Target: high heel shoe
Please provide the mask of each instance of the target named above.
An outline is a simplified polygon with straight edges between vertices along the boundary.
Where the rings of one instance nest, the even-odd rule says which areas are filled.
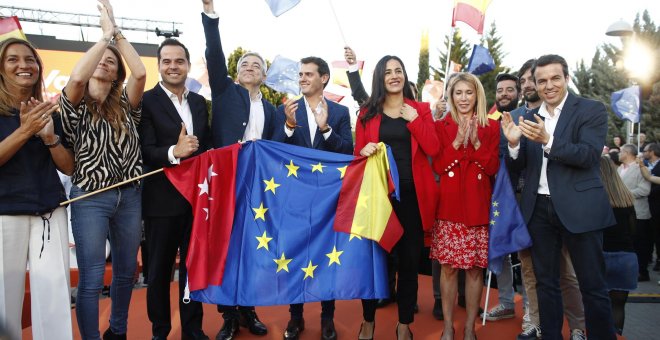
[[[364,327],[367,322],[368,321],[363,321],[361,324],[360,331],[358,335],[358,340],[373,340],[375,331],[375,321],[374,319],[372,329],[372,333],[370,338],[361,338],[360,336]]]
[[[453,326],[452,328],[452,339],[453,339],[455,335],[455,331]],[[443,340],[442,339],[444,335],[444,329],[442,333],[441,334],[441,338],[439,339]]]
[[[410,328],[410,327],[408,323],[408,333],[410,340],[413,340],[413,334]],[[397,322],[397,325],[395,331],[395,336],[398,340],[398,329],[400,324],[401,326],[401,323]]]

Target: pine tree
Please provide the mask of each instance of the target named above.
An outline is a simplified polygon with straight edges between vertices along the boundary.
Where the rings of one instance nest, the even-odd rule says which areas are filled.
[[[494,61],[495,65],[495,69],[479,76],[480,79],[484,88],[487,101],[487,108],[489,108],[495,103],[496,87],[495,79],[499,73],[507,73],[510,69],[507,67],[502,66],[502,59],[507,54],[503,52],[501,38],[498,34],[495,21],[494,23],[493,21],[488,31],[482,39],[482,45],[487,45],[488,50]]]
[[[468,60],[467,56],[470,50],[469,44],[461,37],[459,28],[455,28],[453,37],[450,56],[452,61],[459,64],[464,68],[467,64]],[[431,67],[434,72],[434,80],[444,80],[447,57],[447,53],[446,50],[440,53],[439,62],[439,67]],[[450,36],[446,35],[444,41],[445,46],[447,46]]]
[[[231,53],[227,59],[228,72],[229,76],[233,79],[237,79],[237,64],[240,57],[248,51],[239,46]],[[277,107],[278,105],[282,104],[283,99],[286,97],[286,93],[281,93],[274,90],[262,84],[260,90],[264,99],[265,99]],[[265,60],[268,68],[272,64],[269,60]]]
[[[429,45],[428,30],[424,30],[422,33],[420,50],[419,57],[419,68],[417,80],[418,96],[417,100],[421,100],[422,89],[424,85],[426,80],[429,79],[430,74],[429,63],[429,52],[428,47]]]

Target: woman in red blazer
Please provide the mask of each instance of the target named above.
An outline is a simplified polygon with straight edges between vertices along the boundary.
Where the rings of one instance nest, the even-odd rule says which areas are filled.
[[[457,277],[458,269],[466,269],[466,296],[467,318],[465,325],[464,339],[476,339],[474,324],[477,314],[483,286],[483,269],[488,266],[488,225],[493,179],[499,167],[498,150],[500,135],[500,126],[497,121],[487,119],[486,100],[483,87],[477,77],[468,73],[459,73],[450,83],[448,90],[449,102],[451,113],[441,120],[434,123],[441,148],[433,161],[433,168],[440,177],[439,195],[436,224],[433,229],[431,257],[440,261],[442,267],[440,280],[444,321],[443,339],[454,339],[453,311],[457,290]]]
[[[361,107],[356,128],[356,140],[355,151],[356,155],[369,156],[378,151],[378,142],[383,142],[391,146],[399,174],[400,201],[392,200],[394,212],[403,226],[404,232],[394,249],[398,257],[398,266],[397,299],[399,318],[396,331],[398,339],[413,339],[408,325],[414,320],[413,311],[416,301],[418,284],[417,275],[420,255],[423,242],[424,230],[430,230],[434,224],[436,203],[435,181],[428,159],[438,152],[438,141],[433,126],[433,118],[428,104],[414,101],[412,91],[408,85],[408,78],[402,61],[397,56],[385,56],[376,64],[372,85],[372,95]],[[375,300],[363,300],[363,315],[365,320],[361,326],[360,339],[368,339],[373,337],[376,304]]]

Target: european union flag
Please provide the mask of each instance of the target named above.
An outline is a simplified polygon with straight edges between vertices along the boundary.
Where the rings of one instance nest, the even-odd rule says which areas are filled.
[[[354,235],[333,231],[333,223],[343,176],[353,156],[327,152],[269,141],[260,140],[244,144],[239,152],[236,171],[236,208],[222,284],[191,292],[191,297],[195,300],[207,303],[230,305],[277,305],[337,299],[381,298],[388,297],[386,253],[376,242]]]
[[[300,63],[283,57],[279,55],[277,55],[269,67],[264,84],[276,91],[287,93],[294,95],[300,95],[300,90],[298,82],[299,78]]]
[[[267,3],[273,15],[277,17],[296,6],[300,1],[301,0],[266,0]]]
[[[636,85],[625,89],[613,92],[611,96],[611,105],[614,112],[619,118],[630,121],[638,124],[641,106],[640,103],[640,87]]]
[[[475,75],[480,75],[491,71],[495,69],[495,63],[487,48],[475,44],[467,67],[467,71]]]
[[[496,274],[500,274],[502,267],[503,257],[511,253],[528,248],[532,245],[532,241],[514,195],[505,162],[502,158],[500,161],[500,167],[496,176],[491,205],[489,229],[489,269]]]

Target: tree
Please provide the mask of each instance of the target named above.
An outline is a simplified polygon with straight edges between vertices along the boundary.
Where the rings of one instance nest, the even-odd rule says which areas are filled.
[[[455,28],[452,40],[450,59],[455,63],[462,65],[462,67],[467,65],[468,60],[467,56],[470,50],[469,44],[461,37],[459,28]],[[447,51],[444,52],[440,52],[439,63],[439,67],[431,67],[434,72],[434,80],[444,80],[447,57]],[[445,46],[449,43],[449,36],[447,35],[444,40]]]
[[[495,22],[492,22],[488,31],[481,40],[482,45],[487,45],[489,52],[493,59],[495,64],[495,69],[479,76],[479,78],[484,88],[485,93],[488,104],[486,108],[490,108],[495,102],[496,86],[495,80],[498,74],[509,72],[510,68],[502,66],[502,59],[507,54],[502,51],[502,45],[501,38],[498,34]]]
[[[588,68],[583,61],[579,63],[572,79],[582,96],[600,101],[606,105],[608,112],[608,132],[607,143],[609,144],[614,135],[626,135],[625,122],[614,114],[611,108],[611,93],[631,86],[631,79],[624,68],[622,59],[624,54],[622,50],[611,44],[606,44],[598,47],[591,64]],[[651,118],[660,116],[660,71],[658,67],[650,71],[648,81],[638,83],[642,89],[642,104],[641,127],[646,133],[648,141],[658,141],[660,137],[660,120]],[[650,51],[660,51],[660,31],[650,18],[648,11],[644,11],[641,17],[637,13],[633,27],[635,36],[639,43],[646,44]]]
[[[239,46],[230,54],[227,60],[228,74],[233,79],[237,79],[237,65],[238,61],[242,55],[248,52]],[[260,90],[264,99],[265,99],[277,107],[278,105],[282,104],[283,99],[286,98],[286,93],[278,92],[262,84]],[[267,67],[270,67],[271,63],[269,60],[265,60]]]
[[[429,61],[429,52],[428,47],[429,43],[428,36],[428,30],[424,30],[422,33],[420,50],[419,59],[419,68],[417,80],[418,96],[417,100],[421,100],[422,90],[426,80],[429,79],[430,74]]]

